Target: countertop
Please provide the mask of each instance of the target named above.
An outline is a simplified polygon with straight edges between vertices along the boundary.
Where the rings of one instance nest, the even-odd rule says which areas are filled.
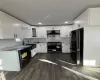
[[[16,51],[21,50],[22,50],[22,49],[30,47],[30,48],[34,48],[36,44],[32,44],[34,45],[19,45],[8,47],[7,47],[0,49],[0,51],[9,51],[18,50]]]

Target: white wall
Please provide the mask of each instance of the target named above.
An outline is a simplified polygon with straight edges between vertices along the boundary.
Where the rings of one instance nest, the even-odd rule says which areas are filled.
[[[84,60],[96,60],[96,66],[100,66],[100,26],[95,26],[91,27],[85,27],[84,30]]]
[[[0,49],[6,47],[12,46],[20,44],[22,44],[22,42],[16,42],[15,39],[1,39],[0,42]]]

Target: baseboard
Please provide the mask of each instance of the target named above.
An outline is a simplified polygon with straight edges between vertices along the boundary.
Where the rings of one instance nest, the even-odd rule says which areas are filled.
[[[45,53],[38,52],[37,54],[48,54],[44,52]]]
[[[70,54],[70,52],[66,53],[68,52],[65,53],[61,52],[64,54]]]

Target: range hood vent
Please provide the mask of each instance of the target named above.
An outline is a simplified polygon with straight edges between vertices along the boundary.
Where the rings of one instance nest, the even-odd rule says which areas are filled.
[[[60,30],[48,30],[47,33],[47,35],[60,35]]]

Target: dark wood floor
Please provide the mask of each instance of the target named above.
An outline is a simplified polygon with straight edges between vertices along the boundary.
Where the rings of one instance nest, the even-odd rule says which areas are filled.
[[[100,80],[100,74],[96,72],[87,70],[88,69],[82,69],[84,68],[74,65],[70,65],[70,64],[59,61],[60,60],[73,63],[73,61],[71,59],[69,54],[60,54],[56,53],[58,54],[54,53],[56,54],[39,54],[35,55],[28,65],[21,71],[17,73],[16,71],[14,75],[14,72],[11,73],[10,71],[6,76],[6,80]],[[13,75],[13,77],[9,77],[10,74],[10,76]],[[72,70],[76,71],[78,72],[76,72],[72,72],[74,71]],[[82,74],[80,74],[76,73],[79,72],[80,73]],[[88,77],[93,77],[93,79],[91,78]],[[65,67],[67,68],[63,68],[63,66]],[[85,74],[85,78],[84,76],[83,74]],[[50,62],[47,62],[48,61]]]

